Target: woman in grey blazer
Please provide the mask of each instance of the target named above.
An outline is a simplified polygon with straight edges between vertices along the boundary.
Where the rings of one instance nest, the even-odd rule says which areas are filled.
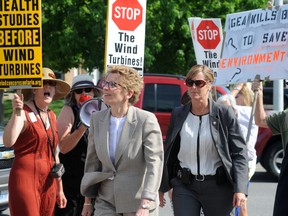
[[[173,110],[167,133],[165,147],[165,157],[163,178],[160,191],[160,205],[164,207],[165,203],[163,193],[173,188],[172,200],[175,216],[200,215],[201,208],[203,209],[205,216],[228,216],[235,206],[239,206],[241,202],[245,201],[247,193],[248,173],[247,148],[234,112],[230,107],[218,105],[208,96],[214,81],[213,71],[206,66],[200,65],[196,65],[191,68],[186,76],[185,82],[188,87],[188,93],[192,101],[183,106]]]
[[[92,198],[96,198],[95,203],[95,216],[106,215],[158,215],[158,209],[159,203],[158,192],[162,175],[159,171],[163,169],[163,159],[164,161],[162,136],[158,122],[154,114],[138,109],[132,105],[137,101],[143,85],[143,81],[136,70],[132,68],[118,65],[109,67],[106,78],[99,83],[103,90],[103,102],[111,107],[104,111],[100,111],[92,115],[88,140],[88,145],[84,176],[81,183],[81,191],[84,196]]]

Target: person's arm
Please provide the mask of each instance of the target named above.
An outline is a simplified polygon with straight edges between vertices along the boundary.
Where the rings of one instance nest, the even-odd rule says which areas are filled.
[[[65,208],[67,203],[67,200],[64,193],[63,189],[62,178],[60,177],[56,179],[57,192],[56,193],[57,199],[57,203],[59,208]],[[55,154],[56,163],[59,163],[60,162],[58,148],[55,153],[56,155]]]
[[[80,190],[81,190],[81,194],[86,197],[95,198],[98,188],[99,185],[94,183],[91,186],[91,180],[90,182],[91,177],[91,173],[102,171],[102,164],[98,157],[95,146],[95,139],[96,135],[97,137],[99,136],[98,131],[99,126],[97,125],[98,121],[98,113],[95,114],[97,115],[92,115],[91,118],[91,124],[89,130],[88,139],[87,154],[85,162],[84,172],[84,176],[82,178]],[[114,175],[112,173],[110,177]],[[97,130],[95,128],[96,126]]]
[[[92,199],[87,197],[85,197],[85,201],[83,205],[83,210],[82,208],[81,216],[90,216],[93,212],[93,208]]]
[[[70,151],[75,147],[82,137],[87,129],[86,125],[81,124],[78,128],[71,133],[72,128],[75,120],[72,108],[69,106],[65,105],[62,109],[57,119],[57,126],[59,137],[60,145],[59,143],[60,152],[64,154],[69,152]]]
[[[258,91],[258,95],[256,104],[255,109],[254,117],[256,125],[259,125],[257,126],[268,128],[267,122],[266,119],[266,113],[264,109],[263,100],[263,91],[262,82],[258,80],[254,80],[254,81],[252,84],[252,91],[256,92],[257,91]]]
[[[63,188],[62,181],[61,177],[56,179],[57,191],[56,195],[57,197],[57,203],[59,208],[65,208],[67,203],[67,200],[64,193]]]
[[[12,106],[13,112],[11,117],[9,121],[4,130],[3,139],[4,144],[6,147],[10,147],[14,145],[19,136],[21,132],[25,130],[25,123],[26,119],[25,114],[23,108],[24,105],[23,100],[23,95],[20,96],[16,94],[14,94],[14,98],[12,101]],[[18,108],[20,111],[20,115],[17,115]]]
[[[243,136],[239,136],[241,133],[240,125],[234,111],[230,108],[228,108],[228,112],[219,114],[227,116],[226,119],[222,117],[221,124],[226,125],[225,127],[228,127],[228,136],[227,145],[229,145],[229,153],[231,156],[232,161],[233,177],[231,176],[233,180],[233,188],[234,192],[233,199],[233,207],[240,206],[241,202],[244,202],[248,193],[248,162],[247,147]],[[222,120],[224,119],[228,122],[228,124]]]
[[[150,204],[151,200],[155,202],[158,197],[158,189],[159,189],[162,177],[162,174],[158,173],[163,169],[164,154],[163,147],[163,142],[160,127],[156,118],[155,115],[149,115],[146,120],[143,126],[144,130],[143,135],[144,155],[146,163],[147,170],[144,181],[144,190],[142,191],[141,198],[140,206],[137,210],[137,215],[144,215],[149,213]]]
[[[232,90],[231,89],[230,94],[236,98],[237,94],[238,95],[242,88],[244,84],[242,83],[238,83],[240,84],[236,84]]]

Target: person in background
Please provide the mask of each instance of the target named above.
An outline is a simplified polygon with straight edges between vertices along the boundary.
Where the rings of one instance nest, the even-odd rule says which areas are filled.
[[[234,88],[231,91],[231,95],[233,95],[236,99],[236,101],[237,105],[242,106],[252,106],[254,97],[254,94],[251,89],[251,83],[247,83],[243,84],[244,83],[238,83],[240,84],[236,84]]]
[[[111,106],[107,110],[101,111],[92,115],[89,135],[88,140],[88,147],[84,175],[81,184],[81,191],[84,196],[92,198],[96,198],[95,203],[95,216],[106,215],[119,215],[130,216],[140,215],[144,216],[153,215],[158,215],[158,207],[159,205],[158,192],[161,180],[161,172],[158,171],[163,169],[163,144],[161,131],[157,119],[154,114],[137,108],[132,105],[137,102],[143,86],[143,80],[135,69],[121,65],[109,66],[105,79],[101,81],[100,85],[103,89],[103,99],[104,103]]]
[[[60,143],[59,145],[60,151],[59,155],[61,163],[64,164],[66,171],[62,178],[64,190],[67,200],[66,208],[55,207],[55,216],[90,216],[93,212],[93,206],[90,198],[84,198],[80,192],[80,186],[81,180],[84,174],[84,168],[87,151],[88,137],[88,129],[80,120],[79,112],[82,104],[86,100],[96,97],[100,95],[99,89],[97,89],[91,76],[87,74],[81,74],[73,78],[71,92],[65,97],[65,104],[60,113],[57,119],[57,125]]]
[[[236,105],[236,101],[234,96],[230,94],[226,94],[218,98],[217,102],[224,105],[231,106],[235,112],[238,119],[239,125],[240,123],[241,131],[243,136],[246,141],[248,153],[249,178],[249,182],[250,180],[254,174],[256,169],[257,157],[256,153],[255,146],[257,140],[258,130],[258,126],[255,124],[254,119],[251,123],[251,127],[249,135],[249,139],[247,141],[247,136],[249,128],[250,116],[251,116],[252,108],[251,106],[242,106]],[[247,206],[247,201],[241,203],[241,208],[237,206],[235,215],[246,216],[248,215]]]
[[[25,215],[26,216],[50,216],[54,215],[54,206],[57,200],[58,207],[63,209],[66,205],[66,199],[63,190],[61,177],[54,178],[49,174],[52,167],[59,162],[58,154],[55,153],[58,142],[58,133],[56,125],[56,116],[53,111],[48,108],[52,100],[56,100],[64,97],[70,90],[69,84],[61,80],[57,79],[53,71],[48,68],[43,68],[43,88],[37,89],[22,89],[23,95],[14,94],[14,98],[12,102],[13,111],[12,116],[4,130],[3,140],[6,147],[14,147],[15,158],[10,172],[8,188],[9,190],[9,207],[11,216]],[[23,99],[29,100],[24,104]],[[20,110],[20,116],[16,113]]]
[[[252,91],[257,92],[258,90],[258,95],[255,110],[254,119],[255,117],[255,122],[259,127],[263,127],[267,128],[269,127],[274,135],[281,134],[282,139],[282,143],[284,151],[284,157],[282,162],[280,175],[277,186],[274,204],[273,216],[288,216],[288,183],[287,185],[288,179],[288,154],[287,150],[288,140],[288,110],[281,111],[268,116],[266,114],[263,103],[263,89],[262,84],[259,80],[255,80],[252,84]]]
[[[248,171],[247,148],[241,132],[235,113],[231,108],[216,103],[208,96],[214,81],[214,74],[212,70],[206,66],[202,65],[196,65],[191,68],[186,76],[185,82],[188,87],[188,92],[192,101],[184,105],[173,110],[167,133],[165,144],[165,154],[163,178],[160,189],[160,207],[165,205],[164,193],[173,188],[173,192],[172,196],[174,212],[175,216],[181,216],[192,215],[199,216],[202,208],[205,216],[228,215],[232,212],[233,207],[239,206],[241,202],[245,201],[247,193],[248,177]]]
[[[238,119],[240,125],[244,125],[248,130],[248,127],[251,115],[253,102],[254,98],[254,94],[252,90],[251,89],[251,83],[238,83],[231,91],[231,95],[235,97],[237,106],[236,104]],[[247,145],[248,150],[249,170],[249,180],[251,179],[254,174],[256,170],[257,157],[255,147],[257,141],[258,131],[258,127],[255,123],[254,119],[252,119],[252,125],[249,138]],[[247,139],[246,134],[244,137],[245,141]]]

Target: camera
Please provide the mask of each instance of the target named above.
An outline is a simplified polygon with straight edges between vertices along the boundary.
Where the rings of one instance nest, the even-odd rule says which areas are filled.
[[[50,173],[49,173],[52,178],[59,178],[65,173],[65,169],[62,163],[57,163],[57,164],[55,163],[52,168],[51,167]]]

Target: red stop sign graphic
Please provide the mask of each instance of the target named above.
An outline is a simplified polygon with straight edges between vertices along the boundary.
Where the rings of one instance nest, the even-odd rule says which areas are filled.
[[[196,30],[196,34],[197,40],[202,46],[205,49],[215,49],[218,45],[220,42],[220,31],[217,25],[211,20],[202,20],[198,26]]]
[[[112,8],[112,19],[120,30],[134,31],[142,22],[143,9],[138,0],[117,0],[113,3]]]

